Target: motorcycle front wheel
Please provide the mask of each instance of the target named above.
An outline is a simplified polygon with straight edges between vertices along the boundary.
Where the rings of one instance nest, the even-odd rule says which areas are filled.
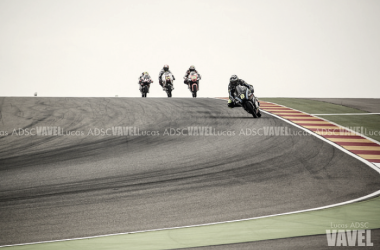
[[[253,118],[258,118],[257,114],[256,113],[256,109],[251,101],[247,101],[249,102],[246,102],[247,107],[251,114],[252,114]]]

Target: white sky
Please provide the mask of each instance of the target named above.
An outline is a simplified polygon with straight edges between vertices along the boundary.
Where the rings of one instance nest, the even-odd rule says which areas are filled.
[[[243,0],[94,0],[0,0],[0,96],[31,96],[36,92],[41,96],[99,96],[111,97],[116,95],[129,97],[140,96],[137,79],[141,72],[148,71],[154,80],[149,97],[162,97],[166,95],[158,85],[158,73],[164,64],[168,64],[176,78],[173,97],[190,97],[191,93],[183,83],[183,76],[190,65],[195,65],[202,76],[199,95],[204,97],[227,96],[227,87],[230,75],[235,74],[254,86],[257,97],[357,97],[380,98],[380,0],[267,0],[263,1]]]

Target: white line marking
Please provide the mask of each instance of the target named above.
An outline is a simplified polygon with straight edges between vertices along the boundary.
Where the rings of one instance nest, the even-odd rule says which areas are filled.
[[[263,110],[260,111],[262,111],[277,118],[282,120],[311,134],[337,148],[344,152],[361,161],[376,171],[380,174],[380,169],[376,168],[372,163],[366,160],[351,152],[337,144],[327,139],[322,136],[317,134],[312,131],[300,126],[297,124],[293,123],[290,121],[278,116]]]
[[[342,125],[338,124],[326,119],[326,118],[319,117],[315,114],[309,114],[310,115],[315,116],[315,117],[328,122],[339,127],[341,127],[359,136],[361,136],[371,141],[372,142],[377,144],[380,145],[380,142],[377,141],[373,139],[355,131],[347,127],[345,127]],[[322,136],[317,134],[310,130],[308,130],[302,127],[295,123],[291,122],[291,121],[284,118],[280,117],[267,111],[268,112],[265,112],[289,123],[303,129],[304,130],[315,136],[324,140],[330,143],[331,141],[328,140]],[[344,148],[334,143],[333,145],[340,149]],[[293,108],[290,108],[296,111],[303,112],[303,111],[298,110]],[[283,107],[289,108],[289,107],[278,104],[275,105],[279,105]],[[345,152],[347,151],[347,152],[352,154],[351,152],[347,150],[346,151],[342,150]],[[263,111],[265,110],[261,109],[259,110]],[[266,103],[270,103],[272,102],[268,102]],[[307,114],[309,113],[304,112],[305,113]],[[362,159],[361,156],[360,159]],[[276,103],[271,103],[274,104]],[[320,114],[323,115],[325,114]]]
[[[380,190],[362,197],[348,201],[321,207],[291,212],[270,215],[243,219],[202,224],[185,226],[156,229],[138,231],[121,233],[93,236],[76,238],[46,241],[27,243],[0,246],[0,247],[4,247],[21,246],[48,243],[60,242],[77,240],[98,238],[103,237],[112,236],[133,234],[140,233],[153,232],[167,230],[179,229],[195,227],[208,226],[236,222],[260,219],[293,214],[301,213],[320,210],[349,204],[371,198],[380,195]],[[373,164],[342,148],[336,144],[329,141],[323,137],[292,122],[283,118],[268,112],[264,110],[260,110],[266,113],[282,120],[311,134],[319,138],[343,151],[358,159],[372,168],[380,174],[380,164]],[[219,98],[210,98],[213,99],[224,100]],[[379,165],[379,168],[375,167]]]
[[[288,123],[305,131],[330,144],[344,152],[350,155],[366,164],[380,174],[380,169],[376,167],[369,161],[364,159],[333,142],[318,134],[314,133],[314,132],[303,127],[291,121],[264,110],[259,109],[265,113],[273,116]],[[354,131],[348,128],[344,127],[346,129],[351,132],[359,135],[379,145],[380,145],[380,142],[361,134]],[[330,123],[340,127],[343,127],[343,126],[330,121],[324,118],[319,117],[315,115],[314,116],[316,117],[326,121],[331,122]],[[289,108],[289,107],[282,105],[266,101],[266,103],[269,103],[278,105],[284,107]],[[296,111],[302,112],[304,111],[296,110],[298,109],[290,108]],[[215,99],[222,100],[224,99],[216,98]]]
[[[338,114],[309,114],[312,115],[322,115],[320,116],[325,115],[380,115],[380,113],[342,113]]]

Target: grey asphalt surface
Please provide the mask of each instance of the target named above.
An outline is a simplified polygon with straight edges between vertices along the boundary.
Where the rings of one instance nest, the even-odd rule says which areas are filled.
[[[8,131],[8,136],[0,136],[0,245],[61,239],[189,225],[238,219],[281,213],[333,204],[360,197],[380,189],[379,175],[368,166],[313,136],[250,136],[238,135],[241,129],[256,129],[271,126],[284,126],[299,131],[285,122],[265,114],[259,119],[254,119],[241,109],[228,109],[225,101],[213,99],[121,98],[10,98],[0,98],[0,131]],[[31,129],[40,126],[59,126],[66,131],[80,131],[84,136],[50,136],[10,135],[15,128]],[[217,132],[235,132],[235,136],[202,136],[164,135],[165,129],[176,128],[185,128],[189,126],[210,126]],[[90,136],[87,132],[110,128],[114,126],[137,126],[141,134],[145,131],[159,131],[159,136]]]
[[[373,98],[310,98],[308,99],[332,103],[341,105],[373,113],[380,113],[380,98],[377,99]]]

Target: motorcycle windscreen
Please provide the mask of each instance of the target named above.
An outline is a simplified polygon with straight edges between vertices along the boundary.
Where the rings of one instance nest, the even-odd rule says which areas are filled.
[[[168,82],[169,81],[173,78],[172,77],[170,73],[166,72],[165,72],[163,76],[163,80]]]
[[[246,92],[246,90],[247,88],[243,86],[238,85],[236,88],[236,94],[240,96],[241,94],[245,94]]]

